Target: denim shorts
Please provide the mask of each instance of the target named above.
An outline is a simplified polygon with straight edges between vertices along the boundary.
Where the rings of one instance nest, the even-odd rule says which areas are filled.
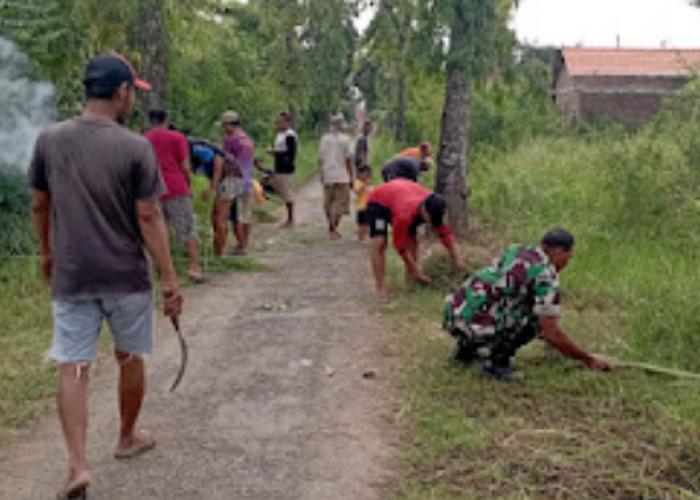
[[[103,320],[109,325],[114,341],[115,351],[136,355],[146,355],[151,354],[153,347],[154,317],[153,293],[149,292],[124,295],[124,296],[97,299],[73,300],[53,300],[54,324],[54,335],[49,357],[60,363],[89,363],[95,359],[97,345],[101,332]]]

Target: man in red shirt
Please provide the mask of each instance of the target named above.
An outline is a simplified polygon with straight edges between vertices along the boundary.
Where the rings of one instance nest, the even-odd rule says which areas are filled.
[[[429,284],[431,279],[422,272],[418,258],[419,245],[417,235],[418,227],[428,221],[437,233],[456,267],[461,270],[467,270],[458,253],[454,238],[449,227],[445,222],[446,210],[445,200],[419,184],[405,179],[399,178],[373,189],[369,196],[367,211],[372,241],[372,265],[375,278],[378,299],[384,301],[389,297],[385,280],[385,257],[388,239],[388,227],[392,226],[394,246],[404,261],[407,279]]]
[[[199,241],[195,224],[192,195],[190,187],[191,181],[191,169],[189,153],[189,147],[186,137],[179,132],[170,129],[167,110],[153,110],[148,114],[152,129],[144,135],[153,146],[167,192],[161,196],[161,204],[165,219],[169,227],[174,230],[179,240],[186,245],[189,263],[188,277],[195,283],[201,282],[203,278],[201,269],[198,263]]]

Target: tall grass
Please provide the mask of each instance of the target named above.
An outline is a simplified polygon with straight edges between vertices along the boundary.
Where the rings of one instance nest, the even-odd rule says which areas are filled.
[[[492,149],[480,155],[472,166],[473,207],[481,218],[506,230],[513,238],[535,241],[551,226],[563,226],[571,229],[577,237],[576,258],[563,277],[567,288],[600,297],[605,304],[618,308],[626,326],[625,331],[618,332],[620,345],[627,355],[700,371],[700,360],[695,354],[700,348],[700,288],[695,274],[700,240],[700,107],[670,106],[656,121],[637,133],[614,131],[583,137],[539,138],[506,153]]]

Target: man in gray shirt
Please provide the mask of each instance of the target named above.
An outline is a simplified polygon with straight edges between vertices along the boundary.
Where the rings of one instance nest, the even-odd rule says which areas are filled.
[[[34,222],[39,239],[42,275],[52,288],[54,319],[54,333],[50,356],[60,364],[58,405],[69,456],[69,479],[58,498],[84,498],[91,480],[86,457],[88,378],[103,320],[109,324],[115,342],[115,356],[120,368],[119,396],[121,427],[114,455],[120,459],[131,458],[154,447],[153,438],[135,429],[145,391],[145,369],[143,356],[151,353],[153,341],[153,293],[144,246],[156,264],[162,284],[165,314],[173,319],[181,315],[182,301],[170,253],[169,243],[158,200],[164,189],[153,149],[147,140],[122,126],[134,106],[136,87],[147,90],[151,87],[138,79],[127,61],[114,53],[93,58],[87,65],[85,74],[86,106],[82,116],[48,127],[37,140],[29,175]]]

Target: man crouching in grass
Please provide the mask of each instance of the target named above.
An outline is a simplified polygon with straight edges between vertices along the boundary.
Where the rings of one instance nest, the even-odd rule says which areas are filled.
[[[508,382],[520,380],[522,375],[511,370],[510,361],[519,349],[539,336],[567,357],[579,360],[593,370],[608,371],[613,368],[610,364],[589,354],[574,343],[559,327],[560,301],[560,285],[558,275],[567,265],[573,254],[574,236],[564,229],[559,228],[546,233],[540,245],[512,245],[490,266],[476,272],[452,295],[448,296],[444,314],[444,328],[458,341],[452,355],[453,361],[466,364],[476,361],[481,375]]]

